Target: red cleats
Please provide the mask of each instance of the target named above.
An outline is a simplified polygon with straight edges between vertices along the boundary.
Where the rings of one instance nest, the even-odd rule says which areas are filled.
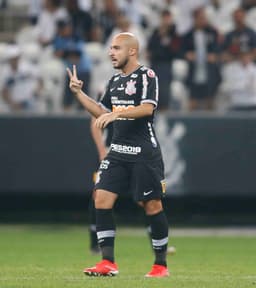
[[[110,261],[106,260],[102,260],[101,262],[97,263],[94,267],[86,268],[85,268],[83,272],[87,275],[90,276],[114,276],[118,274],[118,268],[116,264]]]
[[[97,263],[94,267],[86,268],[85,268],[83,272],[87,275],[90,276],[109,276],[111,277],[116,275],[119,273],[118,268],[116,264],[110,261],[106,260],[102,260],[101,262]],[[159,278],[164,277],[168,277],[169,273],[167,267],[160,265],[154,264],[152,267],[151,271],[144,276],[147,277],[152,277],[150,278],[157,277]]]
[[[167,268],[168,267],[166,267],[162,265],[160,265],[154,264],[152,267],[151,271],[144,276],[147,277],[167,277],[169,276],[169,272]]]

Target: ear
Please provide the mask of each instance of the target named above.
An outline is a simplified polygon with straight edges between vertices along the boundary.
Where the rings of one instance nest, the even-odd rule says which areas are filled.
[[[134,48],[129,48],[129,54],[130,56],[134,56],[136,53],[136,49]]]

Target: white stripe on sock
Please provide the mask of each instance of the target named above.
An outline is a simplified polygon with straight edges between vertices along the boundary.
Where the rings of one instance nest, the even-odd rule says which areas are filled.
[[[168,242],[168,237],[161,239],[159,239],[155,240],[157,239],[152,239],[152,244],[153,246],[157,246],[157,247],[166,245]]]
[[[108,230],[104,231],[101,231],[97,232],[97,238],[99,239],[111,237],[115,237],[115,230]]]

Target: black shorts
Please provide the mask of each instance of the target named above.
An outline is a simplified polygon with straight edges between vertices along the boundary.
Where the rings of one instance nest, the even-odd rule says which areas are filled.
[[[136,202],[141,201],[145,202],[149,200],[156,199],[161,199],[164,195],[165,191],[164,168],[162,159],[157,161],[151,162],[126,162],[106,157],[105,159],[101,161],[99,169],[97,173],[97,178],[95,184],[95,189],[101,189],[110,191],[119,195],[126,195],[131,191],[133,198]]]

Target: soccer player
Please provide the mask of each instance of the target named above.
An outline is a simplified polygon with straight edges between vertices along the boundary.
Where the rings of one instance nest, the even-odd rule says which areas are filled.
[[[134,200],[143,207],[150,223],[153,249],[155,254],[155,260],[151,270],[144,276],[149,277],[164,277],[169,275],[166,259],[168,240],[168,223],[162,206],[162,197],[165,190],[164,169],[160,147],[155,135],[153,124],[154,114],[158,101],[158,79],[153,71],[142,65],[138,62],[139,44],[137,39],[132,33],[120,33],[113,37],[109,52],[113,67],[121,72],[116,74],[110,79],[106,90],[99,103],[96,102],[82,91],[82,81],[77,78],[76,66],[73,66],[73,71],[67,69],[70,80],[70,88],[77,98],[86,109],[90,113],[96,118],[95,125],[99,128],[104,128],[113,121],[113,135],[108,155],[101,162],[98,172],[95,189],[96,225],[98,242],[101,248],[102,260],[94,266],[83,270],[85,274],[91,276],[113,276],[119,273],[114,257],[115,225],[112,210],[117,198],[127,191],[128,186],[133,193]]]

